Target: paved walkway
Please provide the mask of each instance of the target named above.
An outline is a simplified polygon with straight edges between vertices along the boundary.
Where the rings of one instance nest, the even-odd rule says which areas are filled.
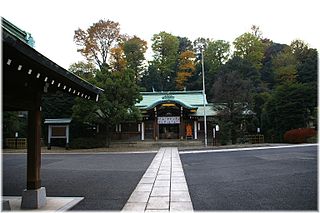
[[[193,207],[190,196],[179,155],[177,147],[166,147],[160,149],[147,170],[131,195],[123,209],[123,211],[158,212],[181,211],[193,211]]]

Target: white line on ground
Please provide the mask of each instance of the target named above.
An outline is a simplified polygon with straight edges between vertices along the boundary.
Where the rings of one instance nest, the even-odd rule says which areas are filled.
[[[202,150],[184,151],[179,151],[179,154],[185,154],[202,153],[221,152],[227,152],[244,151],[260,150],[271,149],[289,148],[303,147],[314,146],[318,146],[318,144],[300,144],[298,145],[287,145],[275,146],[259,147],[241,148],[220,149],[214,150]]]

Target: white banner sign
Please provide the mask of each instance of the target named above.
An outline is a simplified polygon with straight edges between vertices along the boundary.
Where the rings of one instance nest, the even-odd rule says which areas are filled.
[[[158,117],[158,124],[180,124],[180,117],[176,116],[178,117]]]

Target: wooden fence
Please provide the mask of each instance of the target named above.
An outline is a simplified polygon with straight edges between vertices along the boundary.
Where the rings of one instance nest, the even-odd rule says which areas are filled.
[[[6,138],[5,141],[5,148],[9,148],[13,149],[17,148],[18,149],[26,149],[27,147],[27,138]]]
[[[245,135],[245,139],[250,143],[254,144],[259,143],[264,143],[264,135],[260,134],[256,134],[254,135]]]

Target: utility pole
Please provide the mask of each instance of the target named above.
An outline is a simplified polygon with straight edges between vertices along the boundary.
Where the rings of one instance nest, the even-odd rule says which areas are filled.
[[[206,112],[206,104],[205,100],[206,102],[205,86],[205,82],[204,65],[204,61],[203,46],[201,49],[201,57],[202,55],[201,59],[202,69],[203,91],[203,99],[204,115],[204,142],[206,148],[207,146],[207,129]]]

